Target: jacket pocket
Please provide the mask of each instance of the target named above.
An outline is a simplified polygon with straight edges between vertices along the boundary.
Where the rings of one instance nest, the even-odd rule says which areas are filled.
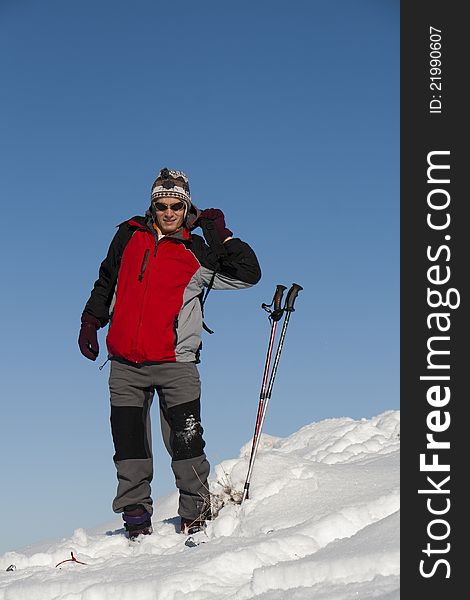
[[[178,321],[178,316],[175,316],[173,324],[174,342],[174,348],[176,349],[177,344],[178,340],[178,331],[177,331],[179,320]]]

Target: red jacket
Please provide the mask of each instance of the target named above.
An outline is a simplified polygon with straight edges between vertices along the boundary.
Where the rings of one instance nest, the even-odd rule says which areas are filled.
[[[103,325],[111,321],[107,338],[109,356],[123,358],[133,363],[187,361],[197,360],[202,328],[201,293],[210,282],[215,269],[217,273],[213,283],[213,289],[238,289],[251,286],[260,279],[260,270],[255,254],[247,244],[238,239],[229,240],[224,246],[228,254],[222,267],[218,267],[216,257],[200,236],[192,234],[186,229],[158,241],[155,234],[143,217],[136,217],[121,225],[100,268],[100,277],[96,282],[84,311],[97,317]]]

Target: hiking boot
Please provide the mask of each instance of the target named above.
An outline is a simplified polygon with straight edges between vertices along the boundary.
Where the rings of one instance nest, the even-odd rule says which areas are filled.
[[[130,540],[133,540],[140,535],[150,535],[153,530],[151,524],[151,515],[140,505],[125,506],[123,515],[124,525]]]
[[[199,532],[204,530],[206,527],[206,521],[198,519],[189,519],[182,517],[181,518],[180,532],[186,535],[193,535]]]

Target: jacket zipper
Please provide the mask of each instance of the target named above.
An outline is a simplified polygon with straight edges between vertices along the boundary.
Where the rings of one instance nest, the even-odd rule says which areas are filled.
[[[141,283],[143,278],[146,268],[150,251],[149,249],[146,249],[143,258],[138,279]]]
[[[146,286],[144,291],[142,295],[142,300],[140,308],[140,312],[136,335],[136,340],[135,347],[137,352],[139,345],[139,341],[140,331],[142,324],[144,306],[147,290],[149,275],[146,278]],[[149,248],[145,250],[143,261],[141,267],[141,271],[142,279],[139,274],[139,281],[142,281],[144,273],[147,267],[148,259],[150,252]],[[155,241],[153,256],[154,257],[156,256],[158,245],[158,240]],[[149,274],[151,269],[151,264],[149,268]]]
[[[142,323],[144,306],[147,292],[147,288],[149,279],[149,276],[147,276],[145,282],[145,288],[142,294],[142,299],[140,309],[139,320],[137,328],[136,337],[135,348],[137,353],[139,347],[139,341],[140,331]],[[139,281],[143,281],[143,275],[147,267],[148,259],[150,251],[151,250],[147,249],[145,251],[143,260],[141,268],[141,272],[139,276]],[[151,264],[149,268],[149,272],[150,274]]]

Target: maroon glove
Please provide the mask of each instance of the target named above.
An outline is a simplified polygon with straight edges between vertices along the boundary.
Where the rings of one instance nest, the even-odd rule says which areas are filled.
[[[225,242],[226,238],[233,236],[233,232],[226,227],[224,213],[220,209],[210,208],[202,211],[199,216],[198,220],[205,218],[214,222],[214,226],[216,230],[221,242]]]
[[[101,327],[99,320],[95,317],[87,313],[83,313],[81,320],[81,325],[78,342],[81,353],[87,358],[94,361],[97,357],[99,353],[99,348],[97,336],[97,330]]]

